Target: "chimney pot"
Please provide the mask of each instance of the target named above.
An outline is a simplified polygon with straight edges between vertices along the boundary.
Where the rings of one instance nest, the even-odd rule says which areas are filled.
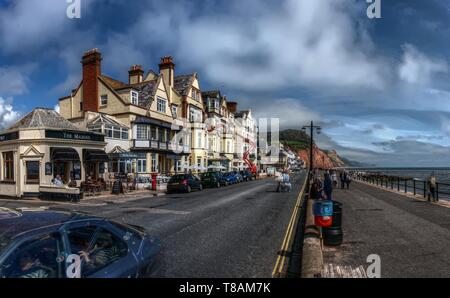
[[[168,86],[174,86],[174,75],[175,63],[174,65],[172,56],[165,56],[161,58],[161,61],[159,65],[160,72],[163,76],[164,81],[167,87]]]
[[[142,66],[140,65],[132,65],[129,71],[129,84],[133,84],[140,83],[143,81],[144,71]]]

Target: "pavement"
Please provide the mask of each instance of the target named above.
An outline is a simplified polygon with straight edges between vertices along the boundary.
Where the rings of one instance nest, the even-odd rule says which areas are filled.
[[[164,268],[156,277],[213,278],[270,278],[292,214],[304,179],[304,174],[292,177],[293,191],[289,193],[277,193],[275,179],[265,179],[243,183],[218,189],[209,189],[188,194],[173,194],[161,196],[149,196],[129,198],[116,198],[112,201],[98,200],[88,200],[78,204],[7,200],[0,200],[0,207],[18,208],[29,207],[44,207],[54,210],[75,211],[84,212],[123,222],[135,224],[143,227],[151,234],[158,236],[162,240],[164,255]]]
[[[334,191],[334,199],[343,203],[343,219],[344,243],[339,247],[334,248],[325,246],[323,251],[324,263],[328,271],[332,268],[346,268],[351,271],[361,267],[366,269],[371,264],[367,262],[368,255],[375,254],[380,255],[381,263],[381,278],[413,278],[450,277],[450,210],[445,206],[430,203],[413,197],[400,194],[354,181],[350,190],[342,190],[338,189]]]

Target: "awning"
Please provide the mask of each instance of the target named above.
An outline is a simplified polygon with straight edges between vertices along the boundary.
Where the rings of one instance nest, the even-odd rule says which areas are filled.
[[[51,148],[51,160],[54,161],[80,161],[80,158],[78,153],[75,149],[71,148]]]
[[[84,157],[84,161],[87,162],[108,162],[109,160],[109,158],[107,154],[102,150],[84,149],[83,151]]]

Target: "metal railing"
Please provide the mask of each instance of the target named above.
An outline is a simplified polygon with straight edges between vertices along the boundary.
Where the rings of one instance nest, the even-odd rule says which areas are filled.
[[[420,195],[427,199],[430,193],[427,181],[414,178],[406,177],[390,176],[375,174],[354,174],[353,177],[354,179],[368,183],[385,188],[415,195]],[[448,183],[436,182],[435,195],[437,199],[443,199],[450,200],[450,184]]]

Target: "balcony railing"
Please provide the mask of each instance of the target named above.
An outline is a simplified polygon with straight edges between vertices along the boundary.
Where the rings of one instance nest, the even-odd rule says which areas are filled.
[[[190,146],[171,142],[165,142],[150,140],[134,140],[134,148],[139,149],[153,149],[157,150],[170,151],[184,153],[189,153],[192,151],[191,150]]]

